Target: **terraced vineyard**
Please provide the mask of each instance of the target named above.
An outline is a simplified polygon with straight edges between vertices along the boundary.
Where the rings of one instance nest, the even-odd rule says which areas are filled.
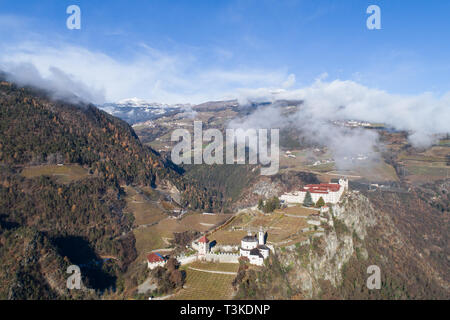
[[[190,269],[190,265],[182,267],[186,272],[186,279],[185,288],[170,298],[174,300],[223,300],[232,298],[234,292],[232,286],[232,282],[235,277],[234,275],[223,274],[200,271]],[[206,265],[200,264],[201,265],[195,264],[196,267],[204,269],[214,268],[214,270],[222,269],[223,267],[227,268],[235,267],[237,270],[238,264],[220,264],[221,266]]]
[[[304,216],[308,216],[318,211],[300,207],[292,207],[279,210],[271,214],[266,215],[256,212],[250,212],[242,213],[231,223],[224,228],[208,236],[211,241],[216,241],[220,244],[231,245],[239,245],[242,238],[249,232],[255,232],[260,226],[264,226],[268,233],[267,240],[269,244],[280,245],[290,245],[304,240],[306,236],[301,230],[309,226],[306,222]]]

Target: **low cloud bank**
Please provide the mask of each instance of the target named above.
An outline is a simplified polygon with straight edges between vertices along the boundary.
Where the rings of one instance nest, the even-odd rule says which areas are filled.
[[[47,91],[53,99],[62,100],[74,103],[82,102],[87,103],[104,103],[104,97],[102,92],[93,90],[81,82],[76,80],[72,77],[56,67],[50,67],[48,76],[44,77],[32,63],[15,63],[0,67],[6,74],[6,79],[21,86],[30,86]]]
[[[436,141],[438,134],[450,132],[450,92],[439,97],[429,93],[414,95],[394,95],[381,90],[369,88],[356,82],[339,80],[327,81],[327,74],[321,75],[312,85],[296,89],[296,76],[284,70],[230,70],[203,68],[196,57],[189,55],[166,54],[144,45],[139,46],[127,61],[121,61],[106,54],[68,45],[57,47],[43,46],[33,42],[13,46],[1,46],[0,68],[12,75],[10,79],[24,85],[31,85],[54,92],[55,98],[72,99],[100,104],[134,96],[163,103],[199,103],[210,100],[226,100],[237,98],[240,104],[244,105],[251,101],[273,101],[284,99],[305,101],[299,111],[287,120],[280,116],[278,107],[260,108],[243,122],[234,122],[229,125],[253,128],[282,128],[287,125],[294,125],[301,129],[311,141],[320,142],[325,145],[340,146],[336,153],[346,149],[348,145],[361,145],[353,151],[363,153],[367,145],[373,147],[378,139],[375,134],[359,130],[338,129],[329,122],[335,120],[354,119],[386,124],[398,129],[410,132],[409,139],[415,147],[426,147]]]
[[[215,65],[204,65],[200,59],[188,52],[170,53],[160,51],[143,44],[138,44],[132,48],[125,59],[115,57],[106,53],[68,44],[50,45],[45,45],[35,42],[26,42],[18,44],[10,45],[0,43],[0,68],[6,69],[13,73],[16,65],[24,63],[33,65],[45,78],[53,77],[51,69],[55,68],[69,75],[73,79],[85,84],[92,99],[102,99],[97,93],[101,92],[107,102],[113,102],[132,97],[136,97],[150,101],[172,104],[201,103],[211,100],[229,100],[236,96],[236,88],[273,87],[289,86],[295,83],[295,77],[289,76],[285,69],[277,70],[234,68],[220,68]]]
[[[245,121],[251,123],[256,121],[261,125],[269,127],[275,124],[282,127],[291,122],[297,122],[300,128],[307,121],[307,127],[319,136],[326,136],[335,130],[326,125],[327,121],[351,119],[362,120],[377,123],[384,123],[399,130],[405,130],[411,133],[409,137],[411,143],[417,147],[425,147],[436,141],[439,134],[450,132],[450,92],[438,98],[430,93],[411,96],[394,95],[380,90],[368,88],[355,82],[337,80],[328,82],[318,79],[309,87],[289,91],[285,90],[276,91],[272,89],[241,90],[239,100],[242,104],[250,100],[265,99],[271,101],[286,99],[303,100],[304,102],[299,112],[293,116],[294,120],[287,121],[280,119],[279,111],[274,108],[258,111]]]
[[[304,139],[309,142],[326,146],[332,153],[338,169],[350,169],[353,165],[351,158],[363,157],[374,158],[379,156],[373,151],[381,147],[378,134],[374,131],[359,128],[353,129],[333,125],[334,120],[358,120],[385,124],[399,130],[405,130],[409,132],[409,141],[415,147],[427,147],[436,142],[442,134],[450,132],[450,92],[439,98],[427,93],[414,96],[393,95],[381,90],[371,89],[352,81],[345,81],[337,80],[326,83],[322,77],[314,82],[311,86],[294,90],[279,90],[262,88],[254,90],[240,90],[238,100],[242,106],[252,101],[302,100],[303,102],[298,111],[286,117],[281,114],[281,110],[275,103],[267,107],[261,107],[243,119],[237,119],[230,122],[229,127],[234,128],[283,128],[294,127],[300,130],[301,134],[299,139]]]
[[[300,133],[298,138],[310,143],[325,146],[332,153],[337,168],[341,170],[351,169],[354,164],[350,159],[362,156],[374,159],[380,156],[374,153],[374,148],[379,144],[378,135],[375,131],[371,131],[358,128],[354,129],[336,126],[325,118],[318,117],[307,108],[303,108],[287,117],[281,113],[281,109],[275,104],[270,106],[258,109],[247,117],[233,120],[229,123],[229,128],[241,128],[245,130],[253,128],[294,128],[298,129]]]

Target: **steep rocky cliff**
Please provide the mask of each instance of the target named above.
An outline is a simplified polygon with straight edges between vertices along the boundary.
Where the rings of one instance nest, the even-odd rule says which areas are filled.
[[[330,214],[330,219],[323,236],[309,239],[305,244],[289,247],[279,252],[278,257],[282,265],[290,266],[291,272],[286,275],[293,291],[300,291],[304,297],[312,298],[322,293],[321,282],[328,281],[334,288],[342,284],[342,270],[357,250],[363,258],[368,258],[368,253],[362,242],[367,236],[369,227],[373,227],[377,222],[375,211],[367,198],[356,192],[349,192],[344,197],[341,204],[336,206]]]
[[[413,192],[409,194],[362,193],[354,191],[346,193],[340,203],[331,210],[328,222],[323,222],[321,226],[324,230],[322,236],[312,237],[302,243],[283,248],[278,248],[268,261],[265,268],[260,271],[247,271],[245,275],[241,275],[236,298],[284,299],[289,298],[312,299],[428,299],[449,299],[449,287],[448,270],[444,267],[448,261],[448,239],[445,230],[448,225],[448,212],[434,211]],[[442,242],[426,246],[409,237],[404,225],[399,224],[401,217],[409,214],[416,216],[415,231],[425,235],[430,232],[429,225],[437,223],[442,226],[440,230],[435,229]],[[369,290],[366,285],[368,276],[367,268],[372,265],[378,266],[381,271],[381,289]],[[430,247],[442,255],[430,259],[430,249],[426,247]],[[414,212],[410,205],[420,208],[418,212]],[[383,200],[383,206],[378,202]]]

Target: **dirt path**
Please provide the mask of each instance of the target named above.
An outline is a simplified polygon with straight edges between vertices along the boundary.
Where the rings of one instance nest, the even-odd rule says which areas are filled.
[[[208,270],[200,269],[191,267],[187,267],[190,269],[196,271],[211,273],[219,274],[232,275],[237,275],[237,272],[230,272],[222,271]]]

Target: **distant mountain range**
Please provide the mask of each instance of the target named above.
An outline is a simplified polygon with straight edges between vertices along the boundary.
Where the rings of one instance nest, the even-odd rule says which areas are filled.
[[[130,98],[112,102],[106,103],[96,106],[100,109],[127,122],[131,125],[157,119],[166,116],[172,116],[179,113],[183,113],[221,111],[227,109],[231,109],[240,113],[244,114],[249,112],[255,108],[262,106],[274,104],[281,105],[301,105],[303,101],[295,100],[278,100],[274,102],[268,101],[250,102],[246,105],[239,105],[238,100],[218,101],[211,101],[196,105],[188,104],[168,104],[153,102],[149,102],[143,99],[137,98]]]
[[[122,119],[131,124],[159,118],[163,116],[175,114],[191,108],[190,104],[180,104],[172,105],[153,102],[149,102],[145,100],[137,98],[130,98],[128,99],[124,99],[114,103],[106,103],[101,105],[97,105],[97,107],[106,112]]]

